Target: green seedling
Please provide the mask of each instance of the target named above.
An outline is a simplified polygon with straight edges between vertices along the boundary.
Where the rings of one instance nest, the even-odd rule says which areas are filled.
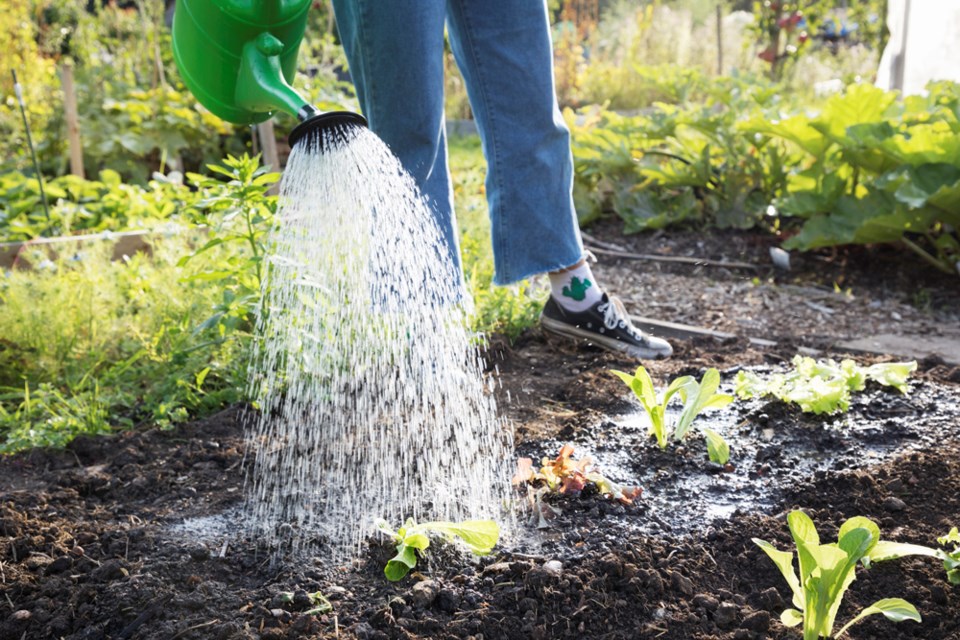
[[[920,622],[921,618],[914,606],[899,598],[882,599],[865,608],[833,636],[833,629],[837,613],[845,593],[855,579],[856,564],[861,561],[866,567],[873,561],[889,560],[911,555],[937,556],[937,551],[926,547],[880,540],[879,527],[866,517],[853,517],[846,521],[839,530],[837,543],[821,544],[813,521],[801,510],[789,513],[788,524],[797,549],[799,578],[793,567],[793,553],[779,550],[768,542],[754,538],[754,542],[767,554],[780,570],[792,591],[794,608],[786,609],[781,616],[781,622],[788,627],[802,625],[803,639],[839,638],[854,624],[871,615],[880,614],[895,622],[910,620]]]
[[[409,518],[404,525],[396,531],[390,529],[386,521],[380,518],[375,524],[378,530],[394,539],[397,543],[397,555],[387,562],[384,572],[388,580],[393,582],[401,580],[411,570],[416,567],[418,551],[421,556],[430,544],[429,534],[441,534],[450,540],[458,538],[476,555],[488,555],[499,540],[500,531],[497,523],[489,520],[469,520],[457,523],[439,521],[417,524]]]
[[[775,374],[765,377],[746,371],[739,372],[736,381],[735,393],[742,399],[757,398],[770,395],[784,402],[798,404],[804,413],[827,414],[847,411],[852,392],[863,390],[868,380],[892,387],[905,394],[909,391],[908,378],[917,366],[917,362],[878,363],[864,368],[848,358],[838,363],[832,359],[817,361],[812,358],[796,355],[792,361],[795,369],[785,374]]]
[[[722,436],[716,432],[707,428],[702,429],[705,436],[708,453],[710,461],[722,465],[726,465],[730,457],[730,449],[728,444]]]
[[[953,551],[949,552],[945,550],[938,550],[938,555],[943,561],[949,582],[954,585],[960,585],[960,532],[957,527],[953,527],[948,534],[937,539],[942,546],[947,546],[951,544],[955,545]]]
[[[714,368],[708,369],[699,383],[691,376],[683,376],[672,381],[659,401],[652,381],[644,366],[639,366],[634,375],[619,371],[611,371],[627,384],[640,401],[650,419],[651,424],[649,433],[655,437],[661,449],[665,449],[670,438],[680,441],[685,437],[697,416],[705,410],[724,407],[734,400],[732,395],[716,393],[720,382],[719,372]],[[666,420],[667,405],[674,396],[680,397],[683,403],[681,415],[674,425]],[[715,437],[722,440],[720,436],[714,432]]]

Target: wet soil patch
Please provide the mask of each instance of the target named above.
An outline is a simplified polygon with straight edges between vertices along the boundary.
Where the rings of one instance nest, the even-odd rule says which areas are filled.
[[[569,346],[532,331],[513,347],[500,346],[491,356],[502,372],[501,406],[516,430],[519,452],[536,457],[556,455],[560,443],[570,441],[618,481],[639,481],[645,491],[634,506],[618,505],[590,493],[554,501],[560,513],[546,530],[528,526],[522,514],[513,537],[488,558],[476,559],[441,544],[404,582],[389,584],[381,573],[391,547],[373,541],[356,562],[333,564],[322,556],[274,561],[258,543],[237,534],[244,450],[241,407],[174,431],[146,430],[76,440],[65,452],[36,452],[0,460],[0,638],[136,639],[331,638],[611,638],[722,639],[797,638],[777,620],[789,597],[778,571],[749,539],[757,536],[787,548],[786,512],[798,506],[809,511],[827,538],[847,516],[866,515],[878,521],[887,539],[930,545],[960,518],[960,422],[951,370],[935,362],[922,363],[910,397],[870,387],[843,418],[811,418],[776,403],[746,402],[714,415],[733,446],[734,473],[713,473],[698,438],[662,453],[645,435],[635,402],[608,369],[629,369],[634,364],[586,346]],[[852,638],[960,639],[960,591],[948,584],[939,562],[904,559],[860,571],[839,619],[848,620],[856,609],[884,597],[903,597],[915,604],[925,619],[921,624],[869,620],[854,630]],[[760,351],[741,341],[678,344],[677,358],[649,365],[656,381],[715,365],[728,385],[737,366],[779,367],[793,354],[789,349]],[[333,609],[317,612],[316,591],[327,597]]]

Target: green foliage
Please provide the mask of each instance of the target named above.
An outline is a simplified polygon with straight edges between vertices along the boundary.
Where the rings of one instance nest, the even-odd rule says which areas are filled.
[[[0,173],[0,242],[28,241],[36,238],[75,234],[150,228],[164,222],[175,222],[186,206],[198,198],[185,187],[158,174],[144,188],[122,183],[119,174],[111,170],[103,170],[98,180],[87,180],[71,175],[62,176],[45,182],[46,195],[51,204],[49,221],[42,208],[38,180],[18,172]]]
[[[489,247],[489,241],[486,237],[479,238],[475,235],[462,235],[461,245],[467,289],[473,304],[469,319],[471,330],[484,335],[500,334],[512,341],[527,329],[537,325],[548,291],[544,285],[528,280],[507,286],[494,286],[494,266]]]
[[[913,96],[897,103],[895,94],[867,85],[856,85],[829,100],[817,115],[798,115],[778,120],[756,117],[741,124],[742,133],[781,140],[791,149],[804,153],[806,159],[800,169],[791,172],[788,185],[776,203],[781,216],[802,218],[803,228],[785,243],[786,248],[808,249],[845,244],[902,242],[942,272],[955,273],[954,265],[960,258],[960,145],[960,84],[933,83],[926,97]]]
[[[802,411],[818,414],[844,412],[849,408],[851,393],[865,389],[867,380],[886,386],[890,386],[905,394],[909,392],[908,377],[917,367],[917,362],[879,363],[862,368],[852,360],[846,359],[838,363],[831,359],[820,361],[798,355],[791,360],[795,369],[785,374],[774,374],[766,378],[749,371],[739,371],[736,380],[735,394],[744,399],[770,395],[784,402],[797,404]]]
[[[722,465],[728,464],[730,457],[730,447],[723,437],[718,433],[708,428],[702,428],[706,441],[709,459],[713,462]]]
[[[388,562],[384,570],[387,579],[393,582],[401,580],[411,570],[416,567],[418,551],[421,556],[430,545],[429,534],[440,534],[449,540],[460,539],[475,555],[488,555],[499,540],[500,531],[497,523],[489,520],[468,520],[460,523],[444,522],[431,522],[416,524],[412,519],[408,519],[405,524],[396,531],[390,529],[386,521],[379,519],[376,524],[378,530],[395,540],[397,555]]]
[[[855,578],[856,563],[894,559],[910,555],[931,555],[933,550],[920,546],[881,541],[879,527],[872,521],[863,517],[850,518],[840,527],[837,543],[821,544],[813,521],[799,509],[788,514],[788,524],[797,549],[799,578],[793,567],[794,553],[781,551],[769,543],[754,537],[753,542],[763,550],[778,567],[791,589],[794,608],[786,609],[781,616],[781,622],[786,626],[802,625],[804,640],[816,640],[821,637],[834,638],[842,635],[855,623],[870,615],[881,614],[895,622],[906,620],[920,621],[920,617],[914,606],[899,598],[882,599],[865,608],[833,636],[833,629],[842,599]]]
[[[938,538],[938,543],[946,547],[952,543],[954,546],[953,551],[940,550],[938,553],[943,561],[949,582],[954,585],[960,585],[960,532],[957,527],[953,527],[945,536]]]
[[[119,172],[126,180],[143,183],[153,170],[163,172],[171,166],[203,167],[205,163],[216,162],[227,153],[243,151],[243,142],[232,138],[235,128],[201,107],[187,90],[161,86],[151,89],[142,89],[115,83],[107,86],[104,97],[92,95],[82,102],[83,137],[85,166],[94,169],[108,168]]]
[[[206,233],[207,241],[190,254],[180,260],[179,265],[183,266],[214,249],[225,248],[229,251],[224,258],[206,266],[189,277],[191,281],[199,283],[215,283],[222,296],[221,302],[215,306],[213,315],[200,325],[200,329],[214,329],[221,337],[238,330],[247,331],[252,330],[252,314],[259,302],[264,275],[267,236],[276,219],[277,198],[266,193],[281,175],[259,165],[259,157],[245,155],[238,157],[228,156],[221,165],[208,165],[212,173],[228,178],[227,182],[198,174],[189,174],[188,178],[197,186],[202,197],[191,211],[195,224]]]
[[[112,248],[106,244],[87,243],[76,254],[51,260],[37,249],[26,257],[40,266],[32,271],[12,271],[0,277],[0,441],[0,452],[11,452],[33,446],[61,446],[80,433],[97,433],[150,421],[162,427],[213,412],[240,400],[245,378],[245,341],[227,339],[196,330],[220,298],[220,291],[206,283],[189,279],[192,274],[225,257],[211,253],[185,269],[176,264],[185,247],[183,241],[152,240],[152,256],[139,254],[112,262]]]
[[[656,103],[644,115],[624,116],[593,107],[576,114],[568,110],[565,117],[572,130],[575,165],[574,197],[582,225],[590,222],[606,211],[616,212],[625,222],[624,233],[662,228],[683,222],[742,228],[753,227],[764,219],[771,195],[778,193],[786,186],[788,159],[782,146],[767,144],[767,139],[743,135],[737,123],[747,114],[771,109],[778,103],[776,86],[753,78],[725,78],[711,81],[701,77],[671,97],[677,104]]]
[[[720,381],[719,372],[713,368],[707,369],[699,383],[693,376],[683,376],[672,381],[664,392],[662,399],[658,401],[655,388],[649,374],[643,366],[639,366],[634,375],[615,370],[611,371],[628,385],[638,399],[648,415],[651,423],[649,433],[655,437],[660,448],[665,449],[671,437],[678,442],[685,437],[697,416],[705,410],[724,407],[733,401],[733,396],[717,393]],[[667,420],[667,407],[670,401],[676,394],[682,400],[683,408],[676,422],[672,423]],[[718,454],[723,447],[718,443],[723,439],[713,431],[714,436],[718,439],[713,441]]]
[[[11,272],[0,283],[0,302],[5,310],[0,321],[0,407],[0,451],[14,451],[33,446],[61,446],[80,433],[99,433],[149,420],[163,427],[214,411],[242,398],[253,311],[259,301],[266,233],[275,220],[276,198],[265,193],[278,177],[259,167],[258,159],[244,156],[210,167],[211,172],[227,177],[227,182],[192,174],[197,191],[157,178],[145,188],[122,184],[116,172],[104,171],[99,182],[65,176],[48,183],[48,193],[58,200],[49,225],[39,212],[36,181],[15,173],[0,176],[0,186],[5,186],[0,212],[8,237],[28,239],[40,234],[123,229],[155,225],[162,221],[193,222],[197,230],[187,243],[172,244],[156,235],[151,237],[152,257],[137,255],[120,262],[109,261],[110,245],[84,245],[73,255],[53,259],[38,250],[27,250],[23,257],[38,268],[32,272]]]

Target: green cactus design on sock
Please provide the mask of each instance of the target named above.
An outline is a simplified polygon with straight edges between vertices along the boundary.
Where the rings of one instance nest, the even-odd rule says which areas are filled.
[[[577,277],[573,277],[570,282],[570,286],[564,286],[562,289],[562,295],[576,301],[583,301],[586,295],[586,291],[593,285],[588,278],[582,281]]]

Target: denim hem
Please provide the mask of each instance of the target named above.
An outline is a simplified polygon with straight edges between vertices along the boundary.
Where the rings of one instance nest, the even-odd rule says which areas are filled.
[[[562,260],[541,266],[534,266],[511,273],[502,274],[498,272],[494,274],[493,284],[499,286],[507,286],[530,278],[537,275],[547,274],[554,271],[558,271],[574,265],[586,256],[585,252],[581,251],[576,257],[568,261]]]

